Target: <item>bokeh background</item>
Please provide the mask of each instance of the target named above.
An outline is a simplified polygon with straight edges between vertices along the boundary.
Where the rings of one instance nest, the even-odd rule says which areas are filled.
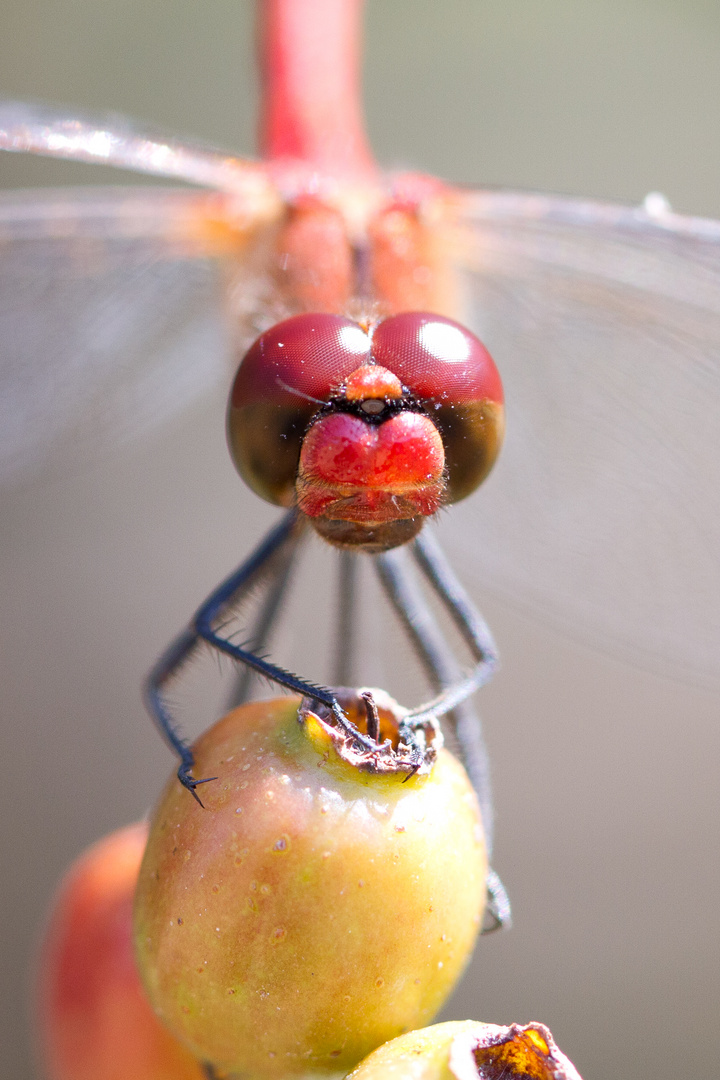
[[[513,932],[484,940],[444,1017],[547,1022],[586,1080],[714,1075],[720,1050],[718,811],[720,807],[720,697],[582,646],[489,597],[484,606],[504,654],[503,672],[481,697],[494,768],[498,824],[496,867],[511,892],[516,915]],[[53,885],[65,865],[94,838],[144,813],[172,764],[143,711],[138,689],[148,665],[205,594],[251,546],[275,515],[243,492],[224,453],[221,402],[214,400],[80,474],[4,496],[0,512],[0,701],[2,738],[0,918],[0,1075],[15,1080],[34,1078],[28,1003],[33,951]],[[720,217],[720,6],[699,0],[369,0],[366,18],[365,96],[373,145],[384,164],[419,166],[452,180],[636,201],[658,189],[681,211]],[[257,95],[253,58],[254,4],[87,0],[2,0],[0,93],[125,112],[212,142],[252,153]],[[1,156],[0,182],[4,187],[119,181],[99,169]]]

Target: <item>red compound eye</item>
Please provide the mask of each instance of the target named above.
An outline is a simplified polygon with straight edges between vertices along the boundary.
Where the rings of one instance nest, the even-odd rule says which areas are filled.
[[[453,320],[422,312],[407,312],[389,318],[378,325],[373,333],[372,352],[374,361],[394,372],[416,397],[453,404],[482,400],[489,400],[503,404],[502,386],[498,372],[488,351],[476,336]]]
[[[378,325],[373,333],[372,352],[374,361],[396,374],[413,395],[428,404],[428,412],[439,427],[445,448],[448,483],[446,499],[451,502],[464,497],[474,490],[490,471],[499,451],[504,431],[503,389],[499,374],[489,353],[476,336],[456,322],[430,313],[407,312],[389,318]]]
[[[341,316],[326,314],[302,314],[275,325],[255,341],[241,363],[231,392],[228,416],[228,437],[231,453],[237,468],[250,487],[267,501],[289,506],[293,499],[301,442],[311,418],[350,374],[367,362],[370,356],[370,339],[358,324]]]

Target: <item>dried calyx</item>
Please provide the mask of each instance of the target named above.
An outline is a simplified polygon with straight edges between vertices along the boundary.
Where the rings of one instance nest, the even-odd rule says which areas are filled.
[[[548,1028],[538,1022],[521,1026],[516,1024],[505,1027],[490,1025],[477,1025],[476,1029],[460,1033],[453,1040],[450,1046],[448,1065],[450,1074],[458,1080],[511,1080],[523,1078],[530,1080],[582,1080],[567,1057],[558,1049]]]
[[[409,1032],[381,1046],[372,1053],[348,1076],[347,1080],[395,1080],[400,1076],[405,1080],[581,1080],[579,1074],[567,1057],[558,1049],[549,1030],[541,1024],[499,1026],[472,1021],[452,1021]]]
[[[334,750],[343,761],[365,771],[387,774],[423,775],[429,773],[443,744],[443,739],[438,721],[429,720],[417,725],[407,722],[409,713],[383,690],[362,688],[336,688],[333,692],[349,723],[347,729],[342,730],[331,708],[305,697],[298,712],[299,722],[309,730],[315,726],[330,742]]]

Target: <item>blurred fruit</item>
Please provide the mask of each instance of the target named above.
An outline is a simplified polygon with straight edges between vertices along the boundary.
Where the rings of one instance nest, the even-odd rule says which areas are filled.
[[[346,1080],[524,1080],[581,1080],[573,1065],[557,1047],[548,1028],[536,1023],[503,1027],[472,1021],[443,1023],[403,1035],[380,1047],[372,1053],[348,1076]]]
[[[344,1072],[380,1043],[429,1020],[443,1004],[469,959],[483,915],[487,861],[476,799],[462,766],[445,750],[436,754],[436,731],[428,728],[423,762],[399,742],[397,706],[379,692],[372,692],[380,707],[380,744],[361,748],[326,719],[307,711],[299,715],[297,698],[257,702],[234,710],[200,738],[195,748],[195,776],[218,778],[202,787],[203,809],[173,777],[155,813],[139,879],[135,913],[136,947],[147,994],[168,1027],[199,1057],[227,1070],[255,1077],[283,1077]],[[355,696],[342,701],[359,728],[365,726],[363,702]]]
[[[38,1013],[43,1063],[48,1080],[202,1080],[204,1074],[196,1059],[180,1046],[155,1016],[144,994],[136,968],[132,940],[132,908],[135,885],[148,831],[144,822],[120,830],[96,843],[73,864],[59,888],[39,958]]]

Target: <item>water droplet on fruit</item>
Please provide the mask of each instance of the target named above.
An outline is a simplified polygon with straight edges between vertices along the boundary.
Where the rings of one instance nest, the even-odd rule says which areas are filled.
[[[290,848],[290,840],[286,833],[278,838],[273,846],[273,850],[280,853],[285,852]]]

